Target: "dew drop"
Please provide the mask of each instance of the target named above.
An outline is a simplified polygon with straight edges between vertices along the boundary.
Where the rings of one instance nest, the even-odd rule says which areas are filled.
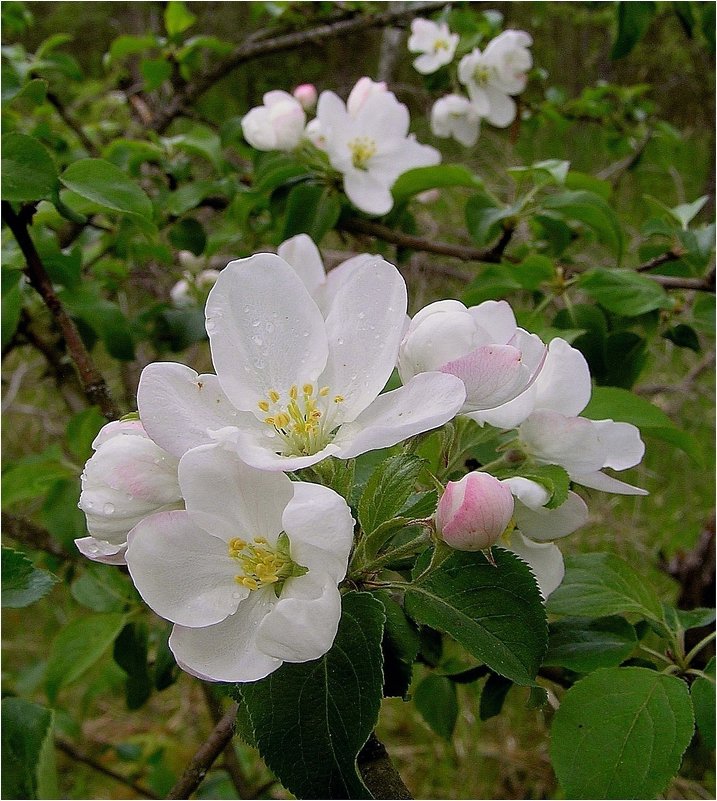
[[[249,306],[245,306],[243,310],[245,314],[248,314],[250,312],[250,308]]]
[[[307,331],[308,332],[303,332],[303,337],[306,338],[309,336],[309,332]]]
[[[115,508],[113,504],[108,502],[104,504],[103,509],[103,514],[107,515],[111,515],[115,512]]]
[[[340,337],[337,340],[337,344],[339,345],[343,345],[344,343],[344,339]]]
[[[365,319],[366,316],[364,312],[360,312],[358,315],[358,318],[361,320]]]
[[[253,363],[255,368],[260,370],[264,368],[265,367],[265,363],[264,359],[258,358],[256,359],[255,359]]]
[[[256,320],[252,322],[252,326],[255,327],[257,327],[261,325],[261,321],[260,320]]]
[[[351,375],[350,378],[351,381],[355,381],[357,378],[357,374],[355,373]]]
[[[250,339],[255,345],[260,346],[263,344],[263,340],[258,336],[254,336]]]

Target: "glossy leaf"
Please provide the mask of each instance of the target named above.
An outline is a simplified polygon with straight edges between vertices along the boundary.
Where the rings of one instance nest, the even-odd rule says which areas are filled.
[[[615,253],[619,261],[623,247],[623,235],[621,225],[613,208],[599,195],[586,190],[568,190],[545,197],[543,201],[544,208],[552,210],[567,220],[574,220],[582,223],[593,230],[598,239]]]
[[[52,157],[41,143],[33,137],[13,132],[3,134],[1,140],[2,159],[1,191],[3,200],[14,201],[29,201],[45,199],[51,195],[57,184],[57,172]]]
[[[16,608],[26,607],[46,595],[59,579],[48,571],[34,567],[33,563],[21,552],[2,545],[2,606]]]
[[[638,316],[653,310],[670,307],[670,301],[664,289],[657,283],[644,275],[626,270],[593,269],[580,276],[578,283],[583,290],[609,311],[628,317]]]
[[[566,618],[550,624],[548,651],[543,664],[561,666],[580,673],[587,673],[601,667],[613,667],[622,663],[632,652],[638,643],[634,628],[624,618],[615,616],[594,619],[576,618]]]
[[[301,233],[307,233],[315,243],[320,243],[324,235],[336,225],[341,209],[341,205],[337,194],[326,187],[314,184],[301,183],[291,189],[288,196],[286,210],[286,217],[282,237],[282,241]]]
[[[462,165],[447,164],[445,165],[415,168],[401,174],[391,188],[395,203],[397,204],[407,200],[411,197],[429,189],[459,186],[464,187],[480,187],[483,183],[481,179]]]
[[[419,634],[415,626],[405,614],[400,604],[395,601],[387,591],[378,591],[373,594],[382,602],[386,616],[382,644],[384,671],[384,682],[383,693],[385,697],[406,697],[411,683],[413,664],[416,659],[420,644]]]
[[[413,700],[416,707],[425,721],[436,734],[449,742],[452,738],[458,715],[458,702],[455,684],[448,677],[436,675],[429,675],[418,684],[413,693]]]
[[[400,454],[386,459],[373,472],[367,482],[358,505],[358,516],[362,529],[367,535],[374,531],[378,526],[394,517],[401,509],[413,493],[414,485],[423,466],[423,460],[416,456]]]
[[[53,730],[54,711],[20,698],[8,697],[2,699],[2,797],[8,799],[47,799],[58,798],[57,780],[54,756]]]

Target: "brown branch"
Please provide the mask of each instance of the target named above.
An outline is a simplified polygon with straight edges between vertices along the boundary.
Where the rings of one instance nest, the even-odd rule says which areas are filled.
[[[635,268],[637,272],[646,272],[664,264],[667,263],[678,260],[684,256],[686,252],[681,246],[675,246],[664,253],[657,256],[639,265]]]
[[[363,780],[374,799],[409,799],[413,798],[393,764],[384,746],[378,739],[373,732],[358,755],[357,764]]]
[[[223,61],[188,84],[179,92],[156,114],[152,124],[152,129],[162,134],[174,119],[181,114],[185,107],[189,106],[215,83],[239,66],[257,57],[274,54],[296,48],[306,44],[316,44],[345,35],[389,24],[404,18],[412,17],[442,8],[445,2],[418,2],[410,4],[408,8],[392,9],[374,15],[358,14],[347,19],[320,25],[304,30],[289,33],[268,39],[248,40],[241,44]]]
[[[2,511],[1,518],[3,533],[8,537],[21,543],[30,548],[43,551],[64,560],[71,560],[80,556],[79,552],[76,554],[68,553],[58,542],[54,540],[46,529],[25,518]]]
[[[713,268],[709,273],[702,278],[685,278],[677,276],[654,275],[650,273],[649,277],[661,285],[666,289],[682,289],[715,293],[715,271]]]
[[[232,739],[238,706],[234,702],[217,724],[207,739],[195,754],[183,774],[167,795],[167,799],[187,799],[196,790],[215,761]]]
[[[430,240],[395,230],[383,224],[358,218],[349,218],[339,222],[337,227],[350,233],[365,234],[400,247],[448,256],[467,262],[481,262],[496,263],[500,262],[502,254],[512,235],[513,229],[509,227],[504,229],[498,241],[493,245],[487,248],[481,248]],[[461,274],[455,276],[471,280],[472,276]]]
[[[25,272],[31,284],[40,295],[57,323],[59,327],[78,372],[83,390],[91,405],[97,404],[107,419],[117,419],[119,413],[102,376],[95,365],[80,336],[78,329],[59,299],[31,238],[24,218],[16,214],[8,201],[2,201],[2,218],[13,234],[23,254],[26,264]]]
[[[74,760],[86,765],[134,790],[137,794],[145,798],[152,799],[160,798],[154,792],[138,784],[132,780],[120,774],[98,762],[88,755],[78,749],[72,744],[56,736],[55,741],[55,746],[61,751]]]
[[[69,128],[73,131],[80,141],[85,149],[91,156],[98,157],[100,154],[99,148],[92,142],[82,128],[78,121],[73,118],[65,108],[57,96],[51,92],[47,92],[47,99],[56,110],[61,118]]]

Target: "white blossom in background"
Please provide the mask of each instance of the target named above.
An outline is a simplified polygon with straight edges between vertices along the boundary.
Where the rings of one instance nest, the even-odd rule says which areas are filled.
[[[293,97],[298,100],[304,110],[309,111],[313,110],[316,105],[318,95],[316,87],[312,84],[305,83],[297,86],[292,93]]]
[[[300,102],[289,93],[281,90],[273,90],[263,95],[264,105],[251,109],[242,119],[241,124],[244,137],[251,146],[259,150],[266,151],[276,150],[283,151],[295,150],[303,137],[306,120],[305,112]]]
[[[395,365],[405,322],[406,286],[397,269],[377,256],[367,260],[338,286],[325,317],[294,270],[276,254],[260,254],[228,264],[210,293],[206,309],[206,325],[217,376],[200,376],[181,365],[156,363],[144,369],[137,396],[141,417],[153,440],[179,457],[190,448],[213,440],[237,452],[249,465],[266,470],[293,470],[312,465],[329,456],[348,459],[370,450],[386,447],[449,421],[462,406],[466,392],[457,377],[439,372],[424,373],[397,390],[380,394]]]
[[[422,18],[415,18],[411,24],[411,35],[408,41],[408,50],[413,53],[421,53],[413,62],[414,68],[421,74],[430,74],[452,61],[460,38],[458,34],[452,34],[445,22],[438,23]]]
[[[353,538],[354,521],[345,500],[328,487],[292,481],[283,474],[254,470],[228,451],[209,445],[190,450],[179,463],[179,480],[186,503],[186,511],[161,512],[144,519],[130,532],[126,557],[130,574],[143,599],[156,613],[175,623],[169,642],[178,664],[186,671],[207,681],[246,682],[263,678],[286,662],[304,662],[318,658],[329,650],[336,635],[341,612],[341,600],[337,585],[344,578]]]
[[[111,564],[125,564],[125,552],[128,532],[141,520],[155,512],[184,507],[177,476],[178,460],[150,440],[139,420],[110,422],[102,428],[92,445],[95,452],[86,464],[81,477],[82,490],[78,505],[85,515],[90,536],[74,540],[82,554],[95,561]]]
[[[468,98],[455,94],[450,94],[441,98],[434,103],[431,113],[431,130],[434,135],[443,138],[452,138],[467,147],[472,147],[477,141],[480,130],[480,115],[476,107]]]
[[[189,272],[185,272],[182,279],[175,284],[170,290],[170,297],[174,305],[179,308],[193,306],[204,300],[208,291],[215,283],[220,271],[213,269],[207,269],[199,272],[196,276]]]
[[[420,144],[408,132],[410,120],[408,110],[391,92],[370,90],[353,114],[337,95],[329,91],[322,92],[317,107],[317,130],[322,138],[323,147],[333,167],[343,174],[344,189],[348,197],[357,208],[370,214],[384,215],[394,206],[390,189],[400,175],[413,168],[434,165],[440,162],[440,154],[435,148]]]
[[[457,300],[446,300],[429,304],[414,317],[400,346],[398,368],[401,379],[405,382],[426,371],[439,371],[456,376],[462,380],[466,389],[466,399],[460,413],[464,414],[498,407],[523,393],[537,377],[545,357],[545,347],[538,337],[518,328],[511,308],[506,301],[487,301],[475,307],[467,308]]]
[[[458,68],[458,76],[461,83],[465,85],[471,100],[480,115],[497,127],[506,127],[515,119],[516,106],[511,96],[521,93],[525,88],[527,81],[527,73],[532,65],[532,55],[528,49],[532,43],[532,38],[525,31],[507,30],[490,41],[483,52],[477,48],[462,58]]]

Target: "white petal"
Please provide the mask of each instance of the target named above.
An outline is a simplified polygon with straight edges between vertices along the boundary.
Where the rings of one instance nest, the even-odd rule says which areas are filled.
[[[522,533],[534,540],[541,542],[558,539],[572,533],[585,524],[588,519],[588,508],[582,498],[574,492],[569,492],[567,498],[563,504],[555,509],[548,509],[541,507],[534,509],[520,503],[515,504],[514,516],[517,526]]]
[[[486,342],[501,344],[506,344],[516,333],[517,325],[513,311],[509,304],[503,300],[499,301],[489,300],[467,310],[476,324],[489,334],[490,338]]]
[[[325,271],[319,250],[311,238],[306,233],[301,233],[283,242],[277,249],[277,255],[286,261],[298,274],[311,296],[315,298],[317,291],[326,279]]]
[[[80,552],[86,557],[94,561],[106,564],[117,565],[126,565],[125,559],[126,543],[118,545],[90,536],[73,540],[75,544]]]
[[[97,450],[100,445],[118,436],[135,436],[146,437],[148,436],[141,421],[137,419],[131,420],[123,420],[113,421],[103,426],[100,430],[92,443],[93,450]]]
[[[413,435],[442,425],[456,415],[465,400],[465,389],[461,380],[447,374],[429,372],[417,375],[405,386],[379,396],[355,421],[340,428],[334,444],[341,448],[337,455],[341,458],[347,459],[368,451],[390,446]]]
[[[577,474],[590,473],[603,467],[605,460],[605,449],[599,438],[597,429],[591,420],[580,417],[568,417],[549,411],[535,411],[520,427],[520,437],[528,452],[536,458],[539,462],[562,465],[572,477]]]
[[[335,298],[339,293],[346,282],[350,281],[355,271],[362,269],[364,264],[371,264],[377,257],[370,254],[359,254],[343,262],[331,270],[326,276],[326,281],[317,293],[316,300],[325,317],[329,314]]]
[[[161,447],[180,458],[188,449],[211,441],[208,431],[237,423],[241,416],[223,392],[216,377],[212,375],[199,375],[193,370],[181,364],[160,362],[148,365],[142,372],[137,393],[138,406],[142,422],[150,437]]]
[[[294,482],[294,496],[285,509],[282,522],[290,541],[290,550],[293,561],[307,568],[328,574],[336,584],[344,578],[349,554],[353,541],[354,521],[346,501],[331,489],[311,483]]]
[[[514,532],[511,537],[510,549],[529,565],[536,579],[544,600],[560,585],[564,576],[564,564],[561,552],[553,543],[540,543],[534,542],[524,537],[518,532]]]
[[[508,485],[515,498],[522,504],[531,509],[539,509],[550,500],[550,495],[545,487],[537,482],[521,477],[517,476],[502,480],[504,484]]]
[[[481,424],[487,423],[497,428],[506,429],[514,428],[524,421],[534,410],[536,392],[534,384],[516,398],[495,408],[466,413],[465,416]]]
[[[251,540],[258,536],[263,536],[273,544],[282,530],[282,517],[285,507],[293,497],[294,491],[292,482],[282,473],[259,470],[244,463],[237,455],[214,445],[193,449],[182,458],[179,468],[179,478],[187,509],[199,522],[202,518],[198,515],[211,515],[224,521],[221,530],[209,530],[227,541],[234,537]]]
[[[245,259],[231,262],[221,273],[209,295],[206,306],[207,328],[213,360],[222,388],[237,407],[249,411],[255,411],[258,403],[270,390],[287,391],[291,385],[314,381],[324,368],[328,352],[323,317],[296,272],[276,254],[260,253]]]
[[[618,470],[623,470],[638,464],[644,456],[645,447],[640,437],[640,430],[632,424],[621,422],[615,422],[611,420],[592,421],[598,432],[598,435],[606,450],[606,458],[603,467],[608,467]]]
[[[567,416],[576,416],[585,408],[591,396],[591,382],[589,368],[583,354],[561,338],[555,338],[548,344],[548,353],[542,370],[536,381],[536,390],[535,409],[555,411]]]
[[[506,127],[512,123],[516,115],[516,105],[512,98],[499,89],[487,84],[484,90],[488,98],[490,110],[486,117],[489,122],[498,127]]]
[[[344,174],[344,189],[349,199],[357,208],[371,215],[384,215],[393,207],[393,197],[389,188],[390,184],[379,176],[370,172],[352,169]]]
[[[319,658],[330,649],[336,636],[341,613],[341,598],[335,582],[327,575],[310,573],[303,576],[287,580],[279,600],[272,610],[261,622],[257,632],[256,643],[262,651],[284,661],[297,663]]]
[[[144,601],[159,615],[173,622],[192,627],[204,626],[219,622],[235,611],[239,602],[249,591],[236,583],[235,577],[240,571],[235,560],[230,556],[225,542],[197,527],[185,510],[155,514],[140,522],[129,534],[126,558],[131,577]]]
[[[616,494],[631,495],[638,495],[642,496],[649,495],[649,492],[645,490],[626,483],[607,475],[600,471],[584,474],[577,474],[571,477],[575,483],[579,484],[586,487]]]
[[[260,680],[281,666],[282,661],[262,652],[257,646],[256,641],[259,624],[271,610],[277,598],[271,588],[251,592],[249,597],[242,601],[237,611],[218,624],[200,628],[187,628],[176,624],[169,640],[169,645],[180,667],[186,671],[204,680],[228,682],[246,682]]]
[[[377,396],[386,383],[396,363],[407,306],[407,295],[405,282],[395,267],[379,257],[364,263],[335,291],[330,312],[326,319],[326,329],[329,346],[329,356],[326,369],[321,378],[321,384],[330,386],[332,393],[340,393],[345,399],[340,411],[343,420],[352,420]]]

